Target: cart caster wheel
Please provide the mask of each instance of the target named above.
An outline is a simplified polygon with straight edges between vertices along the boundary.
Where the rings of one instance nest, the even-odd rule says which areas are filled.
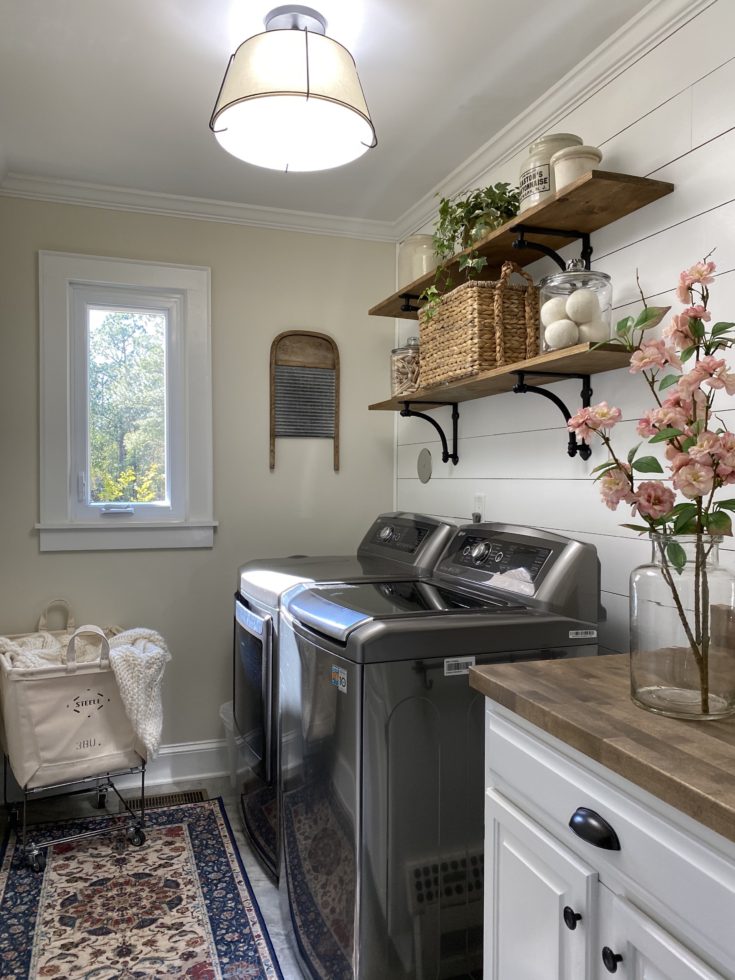
[[[146,839],[146,835],[142,829],[138,827],[132,827],[128,829],[126,836],[129,843],[136,847],[139,847],[143,845]]]
[[[38,851],[31,854],[27,857],[28,862],[31,869],[34,873],[40,873],[45,869],[46,863],[46,854],[42,851]]]

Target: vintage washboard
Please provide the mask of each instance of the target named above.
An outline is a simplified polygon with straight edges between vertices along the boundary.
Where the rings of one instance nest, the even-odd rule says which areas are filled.
[[[271,345],[270,368],[270,470],[275,468],[275,438],[283,437],[331,438],[334,442],[334,470],[339,471],[339,353],[336,343],[325,334],[308,331],[288,331],[278,335]]]

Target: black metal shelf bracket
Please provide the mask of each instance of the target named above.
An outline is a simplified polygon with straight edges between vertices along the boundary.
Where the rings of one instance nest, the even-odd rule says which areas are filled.
[[[413,402],[409,401],[403,401],[404,408],[399,412],[402,417],[411,417],[423,419],[431,424],[438,433],[442,447],[442,462],[447,463],[451,461],[455,466],[459,462],[458,449],[458,427],[459,411],[457,402],[448,402],[444,403],[434,402],[427,403],[421,402]],[[452,452],[450,453],[446,436],[442,428],[436,420],[427,414],[415,411],[411,408],[412,403],[417,405],[430,404],[434,406],[443,405],[451,405],[452,411]]]
[[[526,375],[531,375],[537,377],[547,377],[560,380],[577,378],[582,381],[581,397],[583,407],[588,408],[591,402],[592,392],[589,374],[580,374],[537,371],[516,371],[512,373],[516,376],[517,381],[513,388],[514,393],[536,393],[552,401],[562,413],[567,423],[572,416],[564,403],[557,395],[545,388],[526,384]],[[577,455],[585,461],[591,457],[591,448],[583,441],[578,442],[574,432],[569,432],[567,453],[571,458]]]
[[[414,305],[413,301],[418,301],[420,297],[419,294],[405,293],[400,294],[400,299],[404,301],[400,307],[400,311],[406,313],[418,312],[420,306]]]
[[[566,263],[559,253],[545,244],[529,241],[525,238],[526,234],[564,237],[582,240],[582,247],[580,255],[586,270],[590,270],[591,266],[592,248],[589,233],[572,230],[564,230],[544,228],[520,223],[513,228],[517,235],[511,246],[517,249],[531,249],[541,252],[554,260],[562,270],[566,270]]]

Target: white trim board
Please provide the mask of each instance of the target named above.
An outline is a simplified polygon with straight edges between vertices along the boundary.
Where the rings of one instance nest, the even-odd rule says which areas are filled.
[[[502,165],[545,131],[680,28],[719,0],[652,0],[631,20],[540,98],[394,221],[380,221],[287,210],[129,189],[85,182],[47,178],[10,172],[0,180],[0,195],[125,211],[142,212],[276,229],[380,241],[399,241],[435,219],[436,193],[450,195],[476,182],[480,175]]]

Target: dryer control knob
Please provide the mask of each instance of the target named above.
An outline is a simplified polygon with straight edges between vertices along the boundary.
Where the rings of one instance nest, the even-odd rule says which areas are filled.
[[[473,561],[477,564],[482,563],[487,557],[490,551],[490,546],[485,542],[479,542],[472,547],[471,554]]]
[[[392,525],[387,525],[382,527],[379,533],[379,537],[380,541],[386,543],[392,540],[395,536],[395,529]]]

